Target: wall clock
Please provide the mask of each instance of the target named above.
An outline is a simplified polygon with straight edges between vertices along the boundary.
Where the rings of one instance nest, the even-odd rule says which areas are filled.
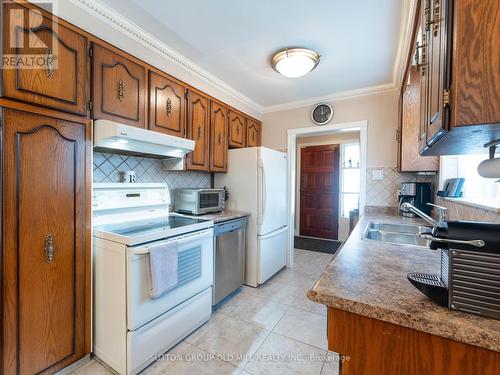
[[[334,112],[332,108],[329,104],[325,103],[318,103],[313,109],[311,113],[311,118],[314,123],[318,125],[325,125],[329,122],[330,122],[333,117]]]

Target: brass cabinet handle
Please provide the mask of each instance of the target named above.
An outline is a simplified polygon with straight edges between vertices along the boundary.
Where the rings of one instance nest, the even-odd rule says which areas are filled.
[[[428,31],[431,24],[430,17],[430,0],[425,0],[424,15],[425,32],[426,31]]]
[[[201,126],[198,126],[197,137],[198,140],[202,139],[201,138]]]
[[[218,134],[218,143],[220,146],[222,139],[222,135],[220,131]]]
[[[433,16],[431,21],[430,12],[430,0],[426,0],[426,5],[424,10],[425,18],[425,31],[429,31],[431,25],[433,26],[432,31],[433,29],[433,36],[437,36],[439,29],[440,21],[440,0],[434,0],[433,7]]]
[[[440,15],[440,0],[434,0],[434,4],[433,21],[433,33],[435,37],[438,35],[439,28],[441,20]]]
[[[238,124],[237,129],[237,135],[241,134],[240,133],[240,127]]]
[[[54,69],[54,61],[56,57],[53,55],[52,50],[51,48],[47,48],[46,51],[46,71],[45,69],[46,77],[49,79],[53,78],[55,70]]]
[[[419,66],[422,75],[425,75],[427,62],[427,42],[425,32],[422,36],[422,45],[420,46],[422,50],[421,57],[421,62]]]
[[[120,102],[123,102],[125,98],[125,84],[123,80],[121,79],[120,78],[118,85],[118,98]]]
[[[45,244],[44,248],[45,252],[45,258],[47,263],[51,263],[53,261],[54,255],[54,251],[53,238],[52,234],[48,234],[45,238]]]
[[[167,117],[170,117],[172,110],[172,105],[171,100],[169,97],[167,100],[166,107],[166,111]]]
[[[421,57],[420,56],[420,51],[421,47],[417,40],[415,48],[414,61],[414,66],[416,69],[418,71],[421,65],[420,62]]]

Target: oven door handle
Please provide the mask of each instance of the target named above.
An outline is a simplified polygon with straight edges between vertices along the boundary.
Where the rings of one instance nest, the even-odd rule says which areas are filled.
[[[168,240],[156,242],[152,244],[147,246],[143,246],[132,248],[130,248],[131,253],[138,255],[142,255],[149,254],[149,248],[153,245],[155,246],[172,242],[177,241],[179,246],[180,246],[188,242],[193,242],[205,237],[213,237],[213,229],[209,229],[202,232],[200,232]]]

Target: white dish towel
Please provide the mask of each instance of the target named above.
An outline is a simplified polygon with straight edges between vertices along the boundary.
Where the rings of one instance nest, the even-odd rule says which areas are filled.
[[[150,295],[153,299],[159,297],[176,286],[178,282],[177,266],[178,262],[178,246],[176,241],[160,244],[149,247],[149,259],[150,263],[149,268],[150,272]]]

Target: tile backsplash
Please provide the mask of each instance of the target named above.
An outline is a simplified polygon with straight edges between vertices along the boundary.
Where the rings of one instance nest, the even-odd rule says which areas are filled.
[[[173,171],[163,170],[161,160],[148,158],[93,152],[93,182],[121,182],[121,172],[132,170],[136,172],[137,183],[166,183],[170,189],[185,187],[196,188],[209,188],[211,183],[211,177],[209,173],[190,171]]]
[[[399,173],[396,167],[382,167],[378,168],[367,168],[366,189],[366,205],[370,206],[397,207],[397,197],[401,182],[430,182],[432,185],[434,195],[437,178],[435,175],[418,175],[415,173]],[[378,171],[383,169],[383,180],[374,180],[372,179],[374,171]]]

